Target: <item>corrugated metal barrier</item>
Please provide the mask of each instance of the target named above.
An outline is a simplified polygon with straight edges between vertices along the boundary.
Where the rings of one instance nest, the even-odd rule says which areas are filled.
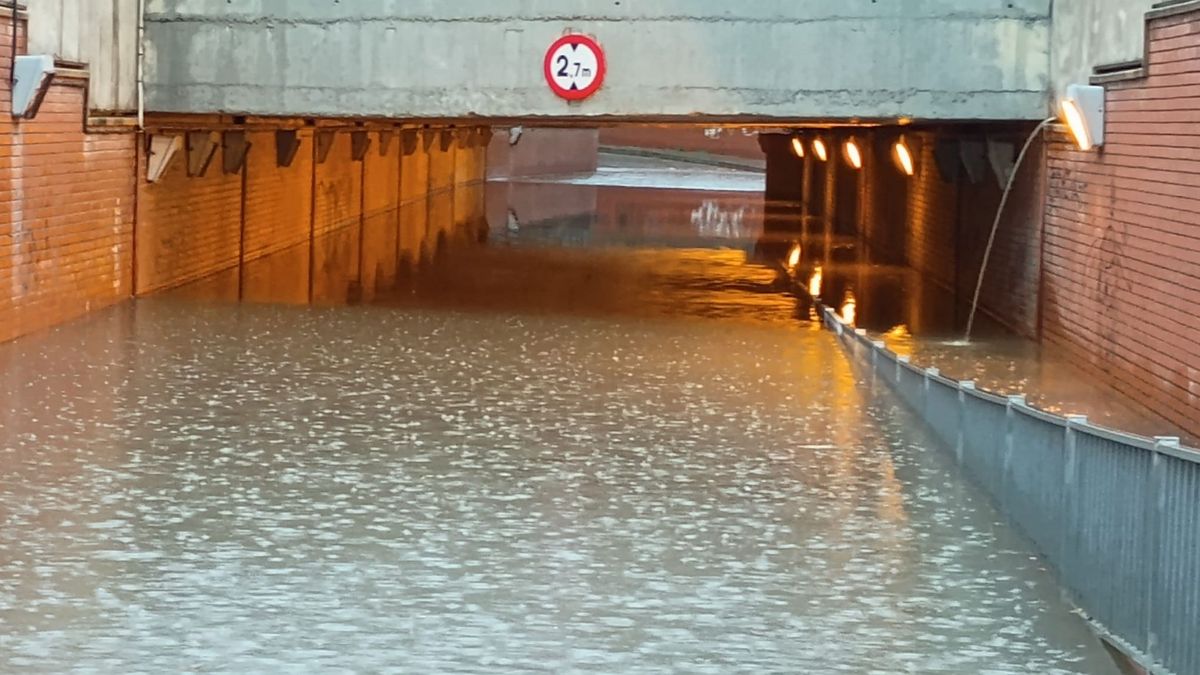
[[[1082,417],[1063,417],[1032,408],[1019,396],[1000,396],[977,389],[972,382],[957,382],[941,376],[936,369],[920,369],[844,323],[828,308],[824,319],[857,362],[869,368],[872,379],[886,381],[955,455],[969,476],[987,490],[1006,516],[1034,542],[1079,608],[1103,637],[1156,674],[1200,675],[1200,451],[1182,447],[1177,438],[1146,438],[1093,426]]]

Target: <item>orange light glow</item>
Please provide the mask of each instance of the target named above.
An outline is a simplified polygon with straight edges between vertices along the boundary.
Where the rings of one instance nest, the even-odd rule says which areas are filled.
[[[850,140],[845,142],[845,153],[847,162],[856,170],[861,169],[863,165],[863,159],[860,148],[854,140]]]
[[[1094,144],[1084,116],[1077,103],[1071,100],[1064,100],[1061,105],[1061,113],[1078,147],[1082,150],[1090,150]]]
[[[848,290],[846,296],[840,311],[840,316],[845,323],[851,326],[856,326],[857,311],[855,295]]]
[[[812,143],[814,153],[819,160],[823,162],[827,161],[828,157],[828,151],[824,142],[820,139],[814,139]]]
[[[915,164],[910,150],[902,139],[894,144],[893,152],[898,165],[902,172],[908,176],[913,176],[915,172]]]
[[[817,265],[809,281],[808,288],[809,294],[814,298],[818,298],[821,296],[823,281],[823,268]]]
[[[800,244],[795,244],[789,253],[787,264],[789,269],[795,269],[800,263],[802,255],[802,248]]]
[[[792,142],[792,147],[795,154],[799,158],[804,158],[805,154],[805,150],[803,140],[799,137],[793,137]]]

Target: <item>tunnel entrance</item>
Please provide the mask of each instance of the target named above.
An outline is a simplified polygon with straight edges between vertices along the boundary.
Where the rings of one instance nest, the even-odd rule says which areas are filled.
[[[389,209],[365,210],[299,247],[111,311],[38,342],[0,349],[0,455],[20,479],[0,485],[0,505],[13,535],[0,564],[0,582],[12,599],[0,617],[10,636],[0,666],[69,666],[86,661],[171,669],[162,641],[179,632],[206,637],[188,649],[189,664],[236,669],[340,663],[352,652],[360,669],[403,662],[425,670],[458,670],[480,662],[518,671],[547,664],[628,672],[684,667],[778,671],[834,663],[846,668],[968,672],[984,669],[1108,672],[1108,658],[1028,547],[890,401],[865,390],[832,336],[814,322],[814,298],[855,293],[865,313],[909,301],[874,289],[902,270],[870,263],[849,218],[829,221],[842,201],[814,214],[778,211],[759,159],[605,145],[593,170],[458,181],[430,154],[428,193]],[[316,198],[332,213],[355,213],[337,181],[372,186],[371,169],[343,159],[350,171],[318,177]],[[67,574],[31,578],[25,564],[73,566],[67,547],[87,546],[97,590]],[[20,506],[34,499],[72,516],[56,522]],[[98,625],[112,641],[81,640]],[[229,637],[228,627],[253,624],[257,630]],[[48,420],[45,407],[73,413]]]

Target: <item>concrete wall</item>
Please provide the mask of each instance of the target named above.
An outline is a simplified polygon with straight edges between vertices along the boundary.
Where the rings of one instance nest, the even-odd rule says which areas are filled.
[[[596,129],[541,128],[526,128],[521,132],[516,144],[512,144],[508,131],[502,130],[493,136],[487,152],[489,178],[542,176],[594,172],[598,165],[599,133]]]
[[[256,0],[230,4],[201,0],[148,0],[148,96],[150,109],[168,111],[408,117],[689,116],[804,118],[891,117],[995,119],[1032,119],[1044,116],[1049,78],[1050,0],[905,0],[899,3],[870,0],[758,0],[733,4],[725,0],[666,0],[622,3],[609,0],[354,0]],[[572,105],[556,98],[543,81],[542,63],[546,47],[566,30],[594,34],[607,49],[609,70],[606,86],[590,100]]]
[[[7,113],[0,115],[0,342],[59,323],[127,298],[131,289],[131,265],[135,195],[135,135],[126,133],[100,134],[85,132],[83,121],[85,80],[61,78],[51,87],[35,120],[15,122]],[[12,96],[9,90],[11,27],[0,30],[0,110],[8,110]],[[19,23],[18,50],[24,49],[24,23]],[[0,9],[0,18],[7,25],[9,14]]]
[[[685,127],[624,126],[600,129],[600,142],[602,146],[666,151],[668,156],[673,153],[698,154],[706,156],[721,156],[745,159],[758,163],[764,162],[764,154],[757,141],[757,131],[752,129]]]
[[[103,112],[128,112],[136,109],[137,44],[137,14],[138,0],[25,0],[29,15],[29,53],[54,55],[61,60],[85,63],[90,75],[88,104],[91,110]]]
[[[1192,432],[1200,434],[1200,351],[1195,338],[1200,330],[1200,315],[1193,309],[1200,301],[1200,144],[1200,113],[1193,102],[1200,99],[1200,3],[1192,3],[1184,12],[1162,16],[1149,24],[1150,57],[1146,79],[1108,84],[1108,136],[1102,152],[1079,152],[1059,135],[1049,149],[1048,197],[1045,209],[1046,228],[1043,330],[1046,341],[1062,346],[1078,357],[1076,361]]]
[[[1055,95],[1061,95],[1069,83],[1086,84],[1096,66],[1141,59],[1144,54],[1144,15],[1158,0],[1055,0],[1053,4],[1053,18],[1051,38],[1052,79]]]

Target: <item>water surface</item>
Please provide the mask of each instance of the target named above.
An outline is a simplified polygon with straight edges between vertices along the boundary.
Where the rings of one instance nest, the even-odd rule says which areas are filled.
[[[694,213],[734,213],[748,201],[675,191],[676,216],[660,211],[649,244],[618,225],[638,222],[645,194],[630,202],[599,191],[614,217],[568,215],[492,223],[486,240],[443,251],[370,305],[328,307],[238,304],[216,292],[141,301],[0,348],[0,671],[180,672],[587,672],[1108,673],[1107,658],[1034,553],[887,393],[866,388],[833,339],[811,322],[811,305],[790,292],[777,267],[758,260],[762,223],[714,229]]]

